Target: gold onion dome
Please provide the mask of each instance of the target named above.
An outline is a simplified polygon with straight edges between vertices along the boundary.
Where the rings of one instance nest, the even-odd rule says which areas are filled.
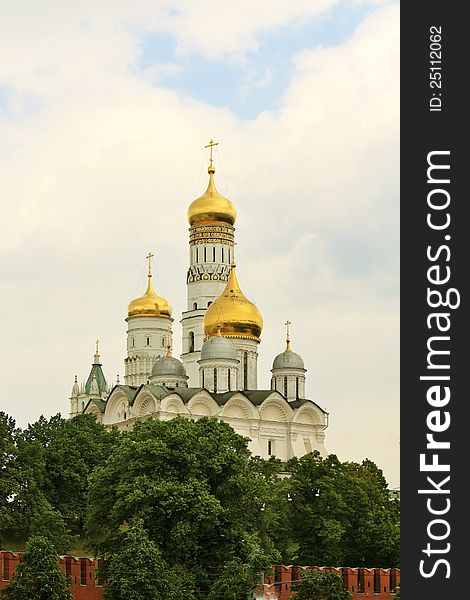
[[[206,192],[191,203],[188,210],[188,220],[191,226],[208,223],[219,222],[226,223],[230,225],[234,225],[236,218],[236,210],[231,201],[220,194],[215,187],[214,178],[215,168],[211,163],[208,169],[209,177],[209,183]]]
[[[128,307],[128,317],[141,316],[166,316],[170,317],[172,313],[172,306],[167,300],[157,295],[154,290],[151,282],[152,276],[150,262],[152,256],[149,252],[149,262],[148,285],[145,294],[131,301]]]
[[[204,317],[204,332],[207,337],[218,335],[230,338],[237,338],[254,339],[259,341],[263,325],[263,320],[257,307],[245,297],[240,288],[235,271],[235,264],[232,263],[230,277],[224,290],[218,298],[209,306]]]

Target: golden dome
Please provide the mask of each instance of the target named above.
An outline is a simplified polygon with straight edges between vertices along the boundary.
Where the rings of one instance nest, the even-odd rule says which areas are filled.
[[[215,167],[211,164],[208,169],[209,177],[209,183],[206,192],[201,196],[192,202],[188,210],[188,220],[191,226],[205,223],[220,222],[227,223],[233,225],[236,219],[236,211],[231,201],[220,194],[215,187],[214,179]]]
[[[257,307],[245,297],[240,288],[235,272],[235,265],[233,262],[229,279],[225,288],[221,295],[210,305],[206,312],[204,319],[204,332],[207,337],[219,335],[230,338],[239,338],[254,339],[259,341],[263,325],[263,321],[260,313]]]
[[[151,281],[152,275],[148,274],[148,284],[147,289],[144,295],[133,300],[128,307],[128,317],[141,316],[166,316],[170,317],[172,313],[172,308],[169,302],[165,299],[157,295],[154,290]]]

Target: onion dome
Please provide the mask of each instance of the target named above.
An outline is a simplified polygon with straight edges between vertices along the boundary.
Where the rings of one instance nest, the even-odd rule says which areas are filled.
[[[209,338],[203,343],[201,350],[200,360],[223,359],[237,360],[236,349],[232,341],[219,334]],[[221,329],[219,325],[219,331]]]
[[[150,252],[147,258],[149,261],[148,284],[145,294],[131,301],[128,307],[128,317],[143,316],[166,316],[170,317],[172,313],[172,308],[170,303],[165,299],[157,295],[154,290],[152,284],[151,259],[153,256]]]
[[[181,377],[186,377],[186,372],[182,362],[178,359],[170,355],[166,355],[161,357],[157,359],[153,366],[152,371],[152,377],[169,376],[169,375]]]
[[[235,263],[231,264],[231,273],[225,288],[221,294],[208,308],[204,317],[204,330],[206,337],[211,337],[217,335],[220,327],[220,334],[225,337],[232,338],[239,338],[252,339],[259,341],[263,325],[263,321],[260,313],[257,307],[245,297],[240,288],[235,272]]]
[[[287,342],[285,351],[281,353],[276,356],[273,362],[272,370],[281,369],[288,369],[305,370],[304,362],[301,356],[291,350],[289,335],[287,337],[286,343]]]
[[[209,183],[206,192],[191,203],[188,210],[188,219],[190,226],[193,226],[208,223],[220,222],[234,225],[236,218],[236,210],[231,201],[220,194],[215,187],[214,178],[215,169],[211,162],[208,169],[209,177]]]

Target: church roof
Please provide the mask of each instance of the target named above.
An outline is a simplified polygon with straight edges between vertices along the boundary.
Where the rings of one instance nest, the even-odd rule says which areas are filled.
[[[105,377],[102,370],[102,365],[99,363],[93,363],[87,380],[85,386],[85,393],[89,396],[93,377],[95,374],[98,387],[100,393],[106,391],[107,385]]]
[[[129,400],[129,404],[132,406],[135,398],[141,389],[145,389],[157,399],[160,400],[172,394],[176,394],[180,397],[185,405],[197,394],[204,391],[212,397],[219,406],[224,406],[235,394],[242,394],[255,406],[260,406],[268,397],[274,393],[281,394],[277,391],[271,389],[267,390],[237,390],[221,393],[214,393],[209,391],[204,388],[191,388],[181,387],[169,388],[163,385],[143,384],[137,387],[122,385],[118,385],[112,390],[118,388],[126,394]],[[300,408],[304,403],[311,403],[318,407],[322,412],[327,412],[316,403],[308,399],[298,399],[287,403],[294,409]]]

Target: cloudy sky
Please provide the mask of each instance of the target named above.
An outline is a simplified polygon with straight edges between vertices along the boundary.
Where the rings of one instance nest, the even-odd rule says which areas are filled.
[[[279,0],[238,1],[190,0],[81,0],[19,0],[13,3],[0,2],[0,192],[2,232],[0,239],[1,389],[0,408],[13,416],[21,427],[43,415],[67,414],[74,374],[81,380],[87,377],[97,336],[100,340],[105,376],[112,383],[123,371],[126,343],[126,310],[129,300],[145,291],[145,256],[150,248],[156,255],[156,288],[174,307],[175,351],[180,351],[180,316],[185,307],[185,279],[188,262],[187,205],[206,189],[207,150],[203,147],[211,137],[219,141],[215,156],[218,191],[231,198],[239,212],[236,227],[239,281],[246,295],[257,303],[264,320],[259,366],[259,387],[269,387],[271,361],[284,347],[284,322],[291,319],[293,347],[306,360],[308,396],[331,413],[326,446],[343,460],[373,459],[383,468],[391,487],[399,486],[398,251],[399,105],[398,101],[399,9],[397,2],[382,0]]]

